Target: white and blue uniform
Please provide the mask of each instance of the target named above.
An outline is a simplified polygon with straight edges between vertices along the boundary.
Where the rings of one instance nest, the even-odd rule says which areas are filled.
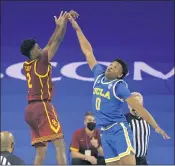
[[[120,80],[117,79],[112,81],[108,81],[105,77],[105,70],[98,64],[96,64],[92,70],[94,74],[95,81],[94,83],[93,90],[92,109],[96,119],[97,126],[101,128],[102,139],[101,137],[101,139],[104,153],[105,161],[107,163],[115,161],[120,160],[120,158],[130,154],[131,151],[134,152],[133,145],[133,139],[132,132],[129,126],[123,113],[122,108],[123,103],[127,98],[131,96],[131,94],[125,81],[120,79]]]

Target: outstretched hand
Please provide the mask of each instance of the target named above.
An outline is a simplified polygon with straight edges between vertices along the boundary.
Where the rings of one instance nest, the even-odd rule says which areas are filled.
[[[159,127],[158,126],[155,130],[155,132],[159,133],[160,134],[161,134],[164,139],[170,139],[172,137],[170,137],[166,134],[164,130],[163,130]]]
[[[75,30],[79,29],[79,26],[75,20],[70,13],[68,16],[68,18],[72,25]]]
[[[61,25],[65,24],[67,18],[69,13],[66,11],[63,13],[63,11],[61,11],[60,16],[58,18],[55,16],[54,15],[55,22],[57,26],[63,26]]]
[[[79,15],[76,11],[72,10],[69,12],[65,11],[64,13],[62,10],[58,18],[55,16],[54,15],[55,22],[57,26],[63,26],[61,25],[65,24],[66,20],[67,20],[69,15],[73,17],[75,19],[76,19],[80,16]]]
[[[72,10],[69,12],[69,16],[70,15],[75,19],[76,19],[80,16],[79,15],[76,11]]]

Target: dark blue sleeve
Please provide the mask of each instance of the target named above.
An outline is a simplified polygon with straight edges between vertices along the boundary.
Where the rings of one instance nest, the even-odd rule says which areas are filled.
[[[97,64],[93,67],[92,71],[94,74],[94,79],[95,79],[101,74],[105,72],[104,68],[99,64]]]
[[[130,90],[129,90],[124,82],[119,82],[115,88],[116,95],[120,98],[124,100],[128,99],[127,98],[131,96],[131,94]]]
[[[129,113],[127,113],[124,115],[128,123],[129,123]]]

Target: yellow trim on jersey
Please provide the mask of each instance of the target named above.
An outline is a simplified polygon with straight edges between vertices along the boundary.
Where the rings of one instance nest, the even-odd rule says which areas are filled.
[[[36,70],[36,65],[37,61],[36,59],[34,66],[34,73],[39,77],[41,88],[42,86],[41,91],[41,97],[40,95],[42,101],[43,99],[43,87],[42,78],[47,77],[49,72],[51,68],[49,64],[48,68],[47,73],[43,75],[38,74]],[[48,90],[49,98],[47,99],[50,99],[51,94],[50,96],[49,85],[49,81],[48,83],[49,78],[48,76],[47,82]]]
[[[48,76],[47,82],[48,94],[49,96],[48,98],[49,100],[51,95],[50,92],[49,79],[49,78]]]
[[[135,151],[132,146],[131,143],[128,133],[127,129],[124,124],[125,123],[120,123],[123,129],[125,138],[126,140],[127,146],[127,150],[124,152],[119,154],[117,157],[105,159],[105,162],[108,163],[120,160],[122,158],[130,154],[132,150],[133,153],[135,153]]]
[[[40,95],[42,101],[43,99],[43,90],[41,88],[41,97]]]
[[[38,138],[33,139],[31,144],[33,145],[37,143],[46,142],[51,141],[57,139],[62,139],[63,137],[63,133],[58,133],[56,134],[51,135],[40,137],[36,137]]]
[[[42,89],[41,87],[41,97],[40,95],[42,101],[43,99],[43,87],[42,78],[40,76],[39,78]]]
[[[56,122],[58,124],[54,125],[55,121],[54,119],[50,120],[50,118],[48,112],[47,107],[45,102],[41,102],[43,103],[47,118],[48,118],[49,124],[52,130],[56,133],[58,133],[59,129],[60,129],[60,125],[58,120],[56,116],[55,116]],[[54,111],[54,109],[51,110]],[[57,114],[53,114],[55,115]],[[54,122],[52,121],[54,120]],[[53,106],[52,107],[53,109]],[[57,125],[57,126],[56,127],[56,125]]]
[[[80,150],[75,148],[70,147],[71,151],[78,152]]]
[[[26,64],[30,64],[34,62],[36,60],[33,60],[29,62],[25,61],[24,63]]]
[[[52,110],[56,119],[57,119],[57,114],[56,116],[55,110],[52,104]]]
[[[46,73],[46,74],[41,75],[37,73],[36,69],[36,65],[37,61],[36,59],[34,66],[34,71],[37,76],[42,78],[47,77],[48,73],[49,73],[50,67],[48,65],[48,69]]]
[[[105,159],[105,162],[108,163],[112,162],[117,161],[126,156],[129,155],[132,150],[130,148],[126,148],[128,149],[124,152],[119,154],[118,156],[113,158]]]
[[[43,87],[42,78],[39,77],[40,82],[42,89]]]
[[[126,139],[127,145],[130,149],[131,150],[135,153],[135,151],[131,144],[131,143],[127,129],[124,124],[125,123],[120,123],[124,131],[124,134]]]

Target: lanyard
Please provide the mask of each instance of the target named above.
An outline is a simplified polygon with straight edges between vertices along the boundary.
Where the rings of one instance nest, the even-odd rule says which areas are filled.
[[[88,137],[86,134],[86,140],[87,150],[89,150],[90,146],[90,144],[88,142],[87,136]]]

